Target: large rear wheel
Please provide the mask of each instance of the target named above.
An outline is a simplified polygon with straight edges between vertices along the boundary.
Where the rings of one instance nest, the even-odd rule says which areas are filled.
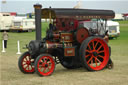
[[[109,59],[109,48],[107,44],[102,38],[98,37],[90,37],[85,40],[83,42],[80,48],[81,59],[83,66],[89,70],[90,71],[96,71],[101,70],[106,67],[107,64]]]
[[[55,67],[55,62],[51,55],[47,54],[40,54],[42,55],[38,56],[35,62],[35,70],[39,76],[47,76],[51,75],[54,71]]]

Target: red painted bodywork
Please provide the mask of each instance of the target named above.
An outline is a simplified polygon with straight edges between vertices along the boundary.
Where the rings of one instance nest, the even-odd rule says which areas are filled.
[[[78,20],[73,19],[69,18],[57,18],[56,21],[56,26],[58,30],[63,31],[68,31],[75,30],[78,26]],[[71,25],[72,24],[74,25]]]

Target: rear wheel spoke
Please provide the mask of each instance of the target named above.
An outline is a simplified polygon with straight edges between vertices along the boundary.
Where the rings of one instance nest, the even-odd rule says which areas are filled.
[[[99,51],[101,49],[102,45],[100,45],[100,47],[96,50]]]
[[[95,50],[94,41],[92,42],[93,50]]]
[[[92,52],[88,50],[84,51],[89,53]]]
[[[93,58],[91,61],[91,66],[93,66]]]
[[[95,60],[96,68],[98,66],[97,63],[96,57]]]
[[[89,54],[85,56],[86,58],[90,56],[90,54]]]
[[[96,48],[98,43],[99,42],[96,42],[95,47]]]
[[[103,53],[104,51],[103,49],[102,51],[98,51],[97,53]]]
[[[98,58],[94,58],[100,63],[101,65],[101,62]]]
[[[88,45],[89,50],[91,50],[91,48],[89,44]]]
[[[88,65],[89,63],[93,58],[92,56],[87,62]]]
[[[104,59],[104,56],[98,55],[98,57],[100,57]]]

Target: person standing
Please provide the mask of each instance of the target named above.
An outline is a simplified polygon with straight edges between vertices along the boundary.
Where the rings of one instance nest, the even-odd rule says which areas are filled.
[[[4,41],[4,48],[7,48],[7,43],[8,37],[9,37],[7,32],[5,31],[4,30],[2,37]]]

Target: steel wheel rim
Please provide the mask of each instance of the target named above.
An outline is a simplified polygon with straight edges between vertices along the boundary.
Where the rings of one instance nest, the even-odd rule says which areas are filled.
[[[49,75],[53,73],[51,72],[53,72],[55,67],[55,63],[53,59],[49,56],[42,56],[39,60],[37,66],[39,73],[44,76],[48,76]]]
[[[25,72],[34,72],[34,65],[33,67],[31,63],[34,62],[34,59],[31,59],[30,54],[28,54],[24,56],[22,60],[22,67]]]
[[[87,48],[85,51],[85,56],[86,62],[89,67],[94,70],[100,70],[104,68],[107,64],[109,59],[109,50],[108,46],[104,40],[97,38],[96,38],[92,40],[88,43]]]

